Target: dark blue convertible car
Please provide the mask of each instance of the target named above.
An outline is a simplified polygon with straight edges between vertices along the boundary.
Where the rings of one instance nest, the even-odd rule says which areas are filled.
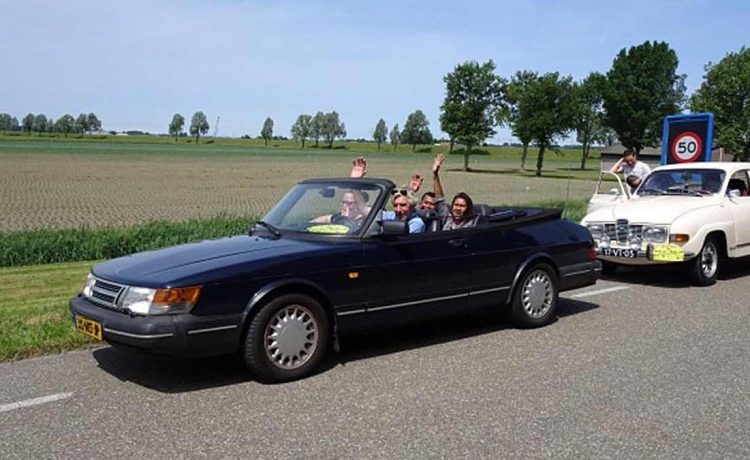
[[[383,320],[403,321],[490,305],[509,309],[513,322],[524,328],[544,325],[554,317],[559,292],[596,283],[600,270],[588,229],[560,218],[560,210],[535,208],[498,208],[485,205],[474,206],[480,216],[474,228],[409,234],[406,223],[381,219],[396,187],[386,179],[316,179],[299,182],[265,217],[250,229],[249,234],[144,252],[104,262],[93,268],[80,294],[69,302],[74,325],[82,332],[115,345],[175,356],[205,356],[238,352],[257,379],[273,382],[293,380],[313,373],[334,343],[342,330]]]

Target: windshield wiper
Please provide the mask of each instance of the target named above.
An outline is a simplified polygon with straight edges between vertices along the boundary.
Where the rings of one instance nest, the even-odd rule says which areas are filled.
[[[277,239],[281,237],[281,233],[276,227],[269,223],[262,220],[256,222],[256,226],[261,226],[268,230],[273,236]]]

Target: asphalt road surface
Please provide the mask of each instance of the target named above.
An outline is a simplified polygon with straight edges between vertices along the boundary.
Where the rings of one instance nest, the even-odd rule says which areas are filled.
[[[750,263],[742,263],[725,270],[716,286],[705,288],[686,287],[678,271],[626,269],[594,286],[562,295],[557,322],[536,330],[514,330],[491,313],[377,331],[342,341],[343,349],[318,376],[283,385],[264,385],[253,381],[229,359],[178,361],[149,359],[104,347],[0,365],[0,458],[167,458],[204,457],[268,459],[288,458],[750,458],[750,354],[746,343],[750,329]]]

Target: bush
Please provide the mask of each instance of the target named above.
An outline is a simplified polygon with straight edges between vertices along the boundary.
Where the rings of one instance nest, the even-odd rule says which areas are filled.
[[[204,220],[193,220],[175,223],[159,221],[126,228],[113,228],[44,230],[15,232],[0,234],[0,266],[19,266],[113,258],[137,252],[202,240],[245,233],[248,227],[255,220],[247,217],[221,216]]]

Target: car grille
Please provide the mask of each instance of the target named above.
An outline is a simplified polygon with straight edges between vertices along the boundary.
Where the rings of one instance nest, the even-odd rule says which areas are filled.
[[[91,289],[91,296],[86,298],[91,302],[102,307],[114,310],[121,310],[117,305],[118,296],[123,293],[127,286],[107,281],[102,280],[98,278],[94,278],[94,283]]]
[[[630,225],[627,220],[620,219],[614,223],[604,223],[604,233],[611,241],[615,241],[622,244],[628,244],[632,239],[637,238],[642,241],[643,233],[643,225]]]

